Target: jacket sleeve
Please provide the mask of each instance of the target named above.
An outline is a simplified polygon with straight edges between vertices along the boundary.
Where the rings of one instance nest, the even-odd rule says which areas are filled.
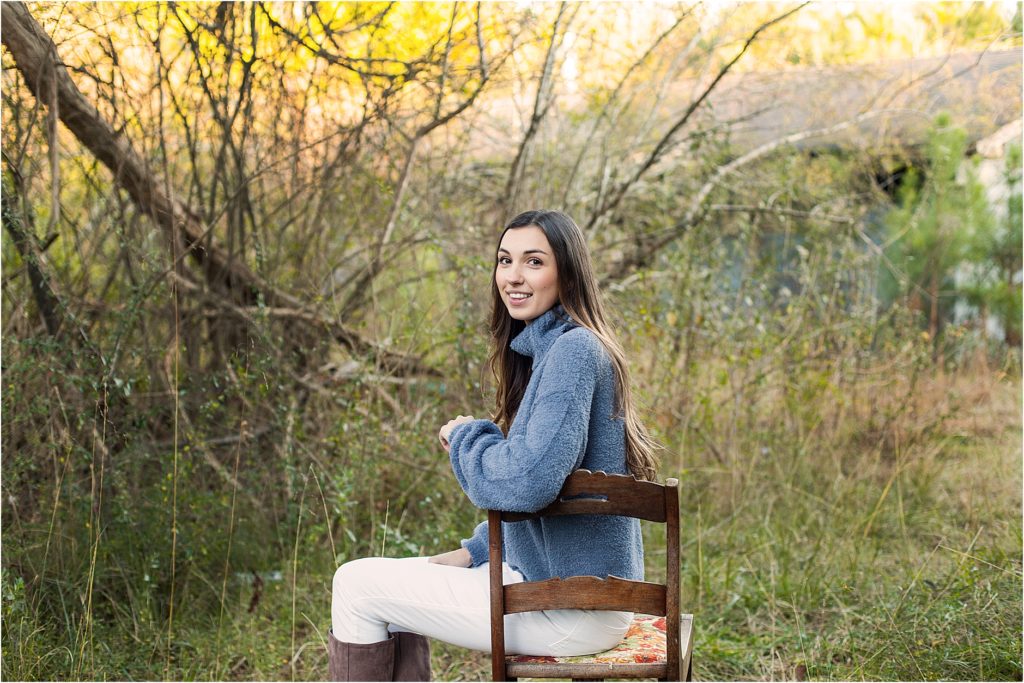
[[[489,536],[488,523],[486,520],[475,528],[471,537],[461,541],[461,545],[470,552],[472,563],[473,568],[489,561]]]
[[[592,401],[603,352],[599,341],[587,331],[579,328],[561,336],[550,348],[532,405],[522,407],[507,439],[495,423],[488,420],[475,420],[458,426],[451,432],[449,454],[455,476],[471,501],[479,508],[509,511],[533,512],[541,509],[554,500],[567,477],[582,459],[586,446]]]

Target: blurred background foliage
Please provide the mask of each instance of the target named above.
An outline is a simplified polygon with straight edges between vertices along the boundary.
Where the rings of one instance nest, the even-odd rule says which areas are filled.
[[[493,249],[504,219],[539,205],[568,211],[586,232],[650,427],[663,444],[661,476],[682,479],[684,607],[696,615],[697,679],[1021,679],[1021,134],[1020,3],[791,4],[553,3],[33,3],[3,10],[3,677],[14,679],[311,679],[325,676],[331,574],[338,563],[366,555],[430,554],[450,550],[483,516],[460,494],[435,431],[456,413],[487,415],[492,402],[485,330]],[[490,675],[486,656],[439,644],[433,652],[437,679],[474,680]],[[75,94],[107,125],[83,134]],[[28,50],[53,42],[57,66]],[[42,73],[68,73],[51,91]],[[664,552],[663,540],[650,537],[648,555]]]

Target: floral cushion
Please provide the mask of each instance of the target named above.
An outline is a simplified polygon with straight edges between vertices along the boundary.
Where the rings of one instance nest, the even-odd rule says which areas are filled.
[[[561,657],[517,655],[507,657],[507,662],[526,663],[566,663],[570,664],[595,663],[615,664],[654,663],[663,663],[667,662],[666,649],[666,617],[636,614],[621,642],[615,648],[591,655]]]

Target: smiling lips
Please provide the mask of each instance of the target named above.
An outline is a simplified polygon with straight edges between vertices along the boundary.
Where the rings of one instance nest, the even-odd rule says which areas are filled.
[[[520,292],[507,292],[510,306],[519,306],[524,304],[526,300],[533,296],[531,294]]]

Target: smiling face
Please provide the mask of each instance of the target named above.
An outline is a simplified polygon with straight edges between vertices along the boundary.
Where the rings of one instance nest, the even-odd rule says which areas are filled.
[[[558,272],[553,250],[544,232],[536,226],[527,226],[507,230],[502,237],[496,257],[495,282],[499,293],[511,317],[528,323],[546,312],[559,301]]]

